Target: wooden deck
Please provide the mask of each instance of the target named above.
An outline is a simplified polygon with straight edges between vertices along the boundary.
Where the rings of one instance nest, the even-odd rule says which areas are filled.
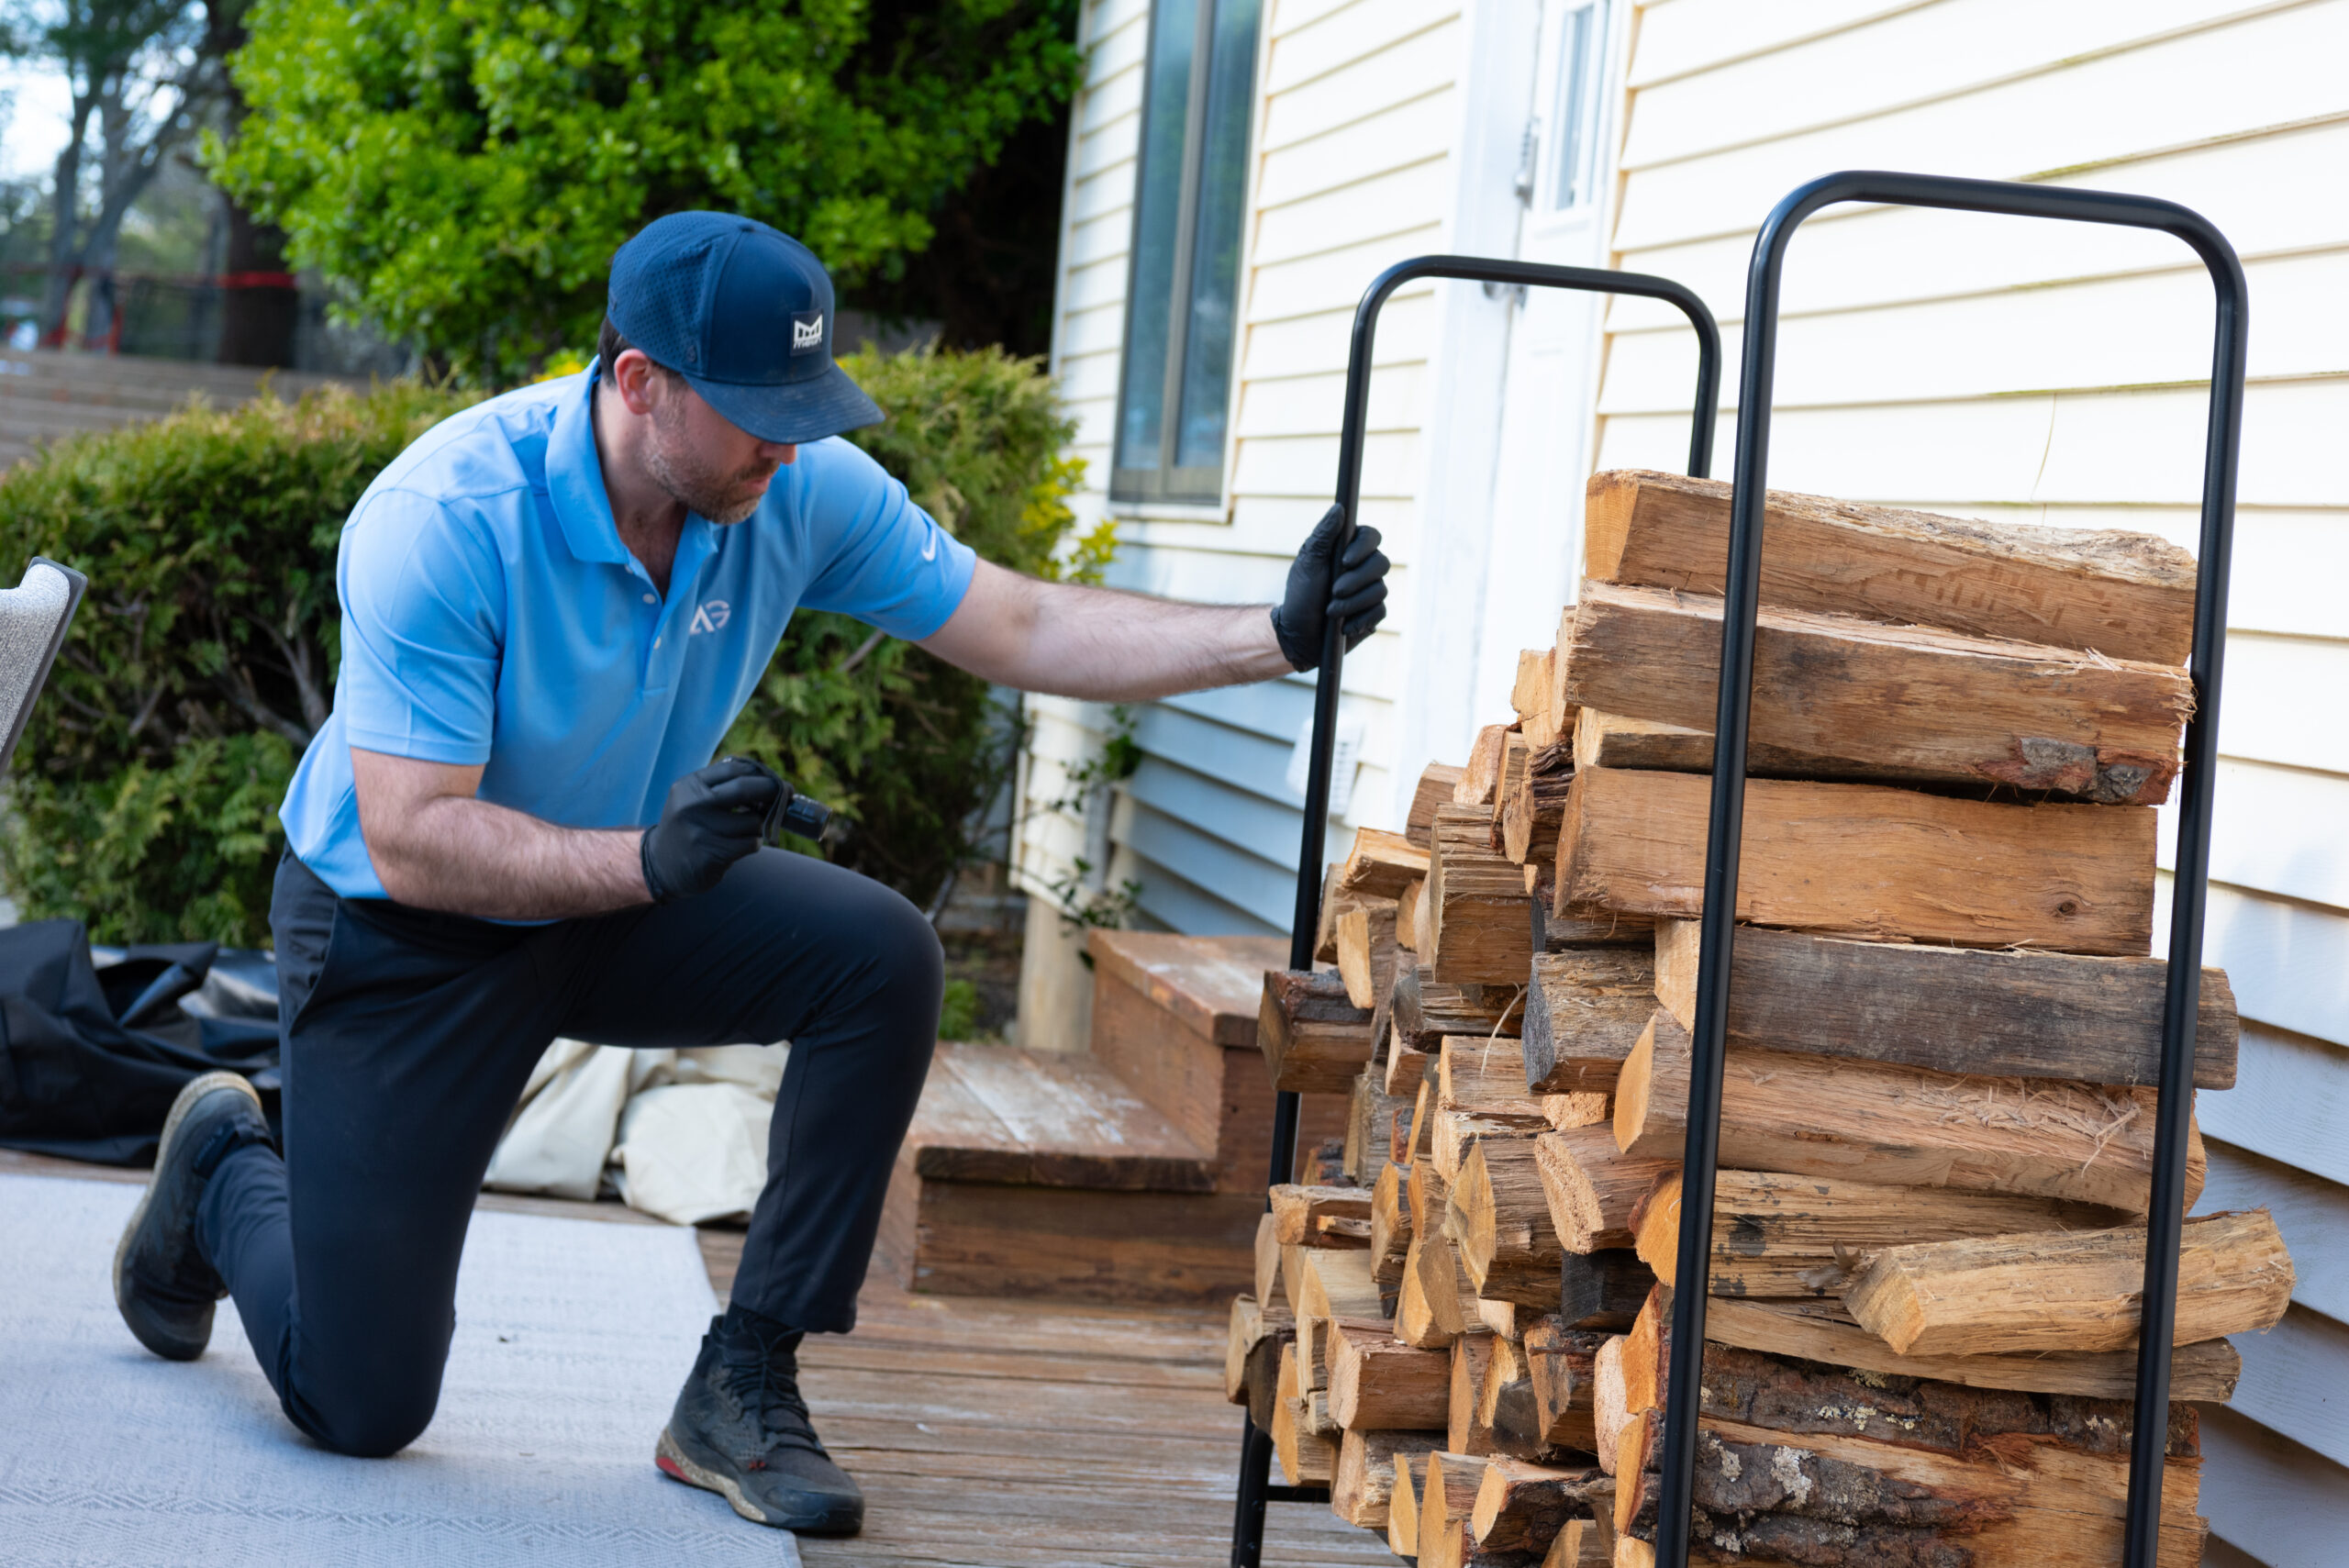
[[[1205,1309],[1077,1307],[1034,1301],[913,1296],[894,1285],[885,1258],[867,1279],[854,1335],[812,1339],[803,1351],[804,1386],[821,1434],[869,1496],[868,1527],[857,1539],[800,1540],[808,1568],[1219,1568],[1227,1562],[1241,1412],[1221,1396],[1224,1315]],[[1265,1563],[1292,1568],[1397,1564],[1377,1536],[1342,1524],[1320,1507],[1276,1504],[1269,1511]],[[480,1207],[627,1223],[657,1223],[620,1206],[483,1194]],[[143,1183],[144,1174],[0,1151],[0,1170]],[[740,1251],[740,1231],[707,1228],[699,1235],[713,1286],[724,1299]]]
[[[196,398],[221,408],[239,406],[267,388],[288,399],[317,386],[339,382],[364,391],[365,383],[346,377],[137,357],[45,351],[0,351],[0,468],[26,455],[40,441],[160,418]]]

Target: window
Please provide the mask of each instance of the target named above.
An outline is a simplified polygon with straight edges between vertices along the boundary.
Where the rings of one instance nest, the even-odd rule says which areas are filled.
[[[1553,122],[1544,206],[1548,211],[1562,212],[1586,205],[1593,198],[1595,179],[1592,152],[1596,97],[1593,75],[1598,49],[1601,17],[1598,4],[1568,5],[1559,16]]]
[[[1210,503],[1219,502],[1238,301],[1240,253],[1260,0],[1156,0],[1152,16],[1122,371],[1111,484],[1114,500]]]

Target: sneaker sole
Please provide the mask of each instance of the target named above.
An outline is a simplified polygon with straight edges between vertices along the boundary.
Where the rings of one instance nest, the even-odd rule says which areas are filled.
[[[759,1525],[811,1533],[854,1534],[862,1528],[861,1509],[852,1520],[843,1521],[830,1512],[819,1512],[802,1518],[774,1518],[751,1501],[735,1480],[700,1465],[685,1455],[665,1426],[656,1444],[655,1465],[674,1480],[718,1494],[740,1517]]]
[[[185,1116],[196,1102],[216,1089],[233,1088],[248,1096],[257,1112],[262,1109],[259,1095],[241,1074],[223,1072],[203,1074],[185,1086],[173,1103],[159,1141],[154,1168],[159,1171],[166,1164]],[[124,1271],[128,1252],[147,1215],[157,1184],[150,1178],[119,1239],[112,1267],[112,1284],[118,1310],[137,1333],[137,1328],[126,1303]],[[195,1359],[175,1355],[173,1351],[150,1344],[140,1335],[142,1345],[168,1359]]]

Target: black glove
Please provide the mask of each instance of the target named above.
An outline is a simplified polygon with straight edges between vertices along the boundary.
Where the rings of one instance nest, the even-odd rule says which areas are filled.
[[[658,905],[713,889],[734,862],[759,849],[768,815],[791,795],[789,788],[767,768],[746,759],[730,757],[718,761],[678,781],[667,794],[661,820],[643,833],[640,855],[646,886]]]
[[[1375,528],[1358,528],[1333,570],[1332,559],[1344,517],[1342,507],[1332,506],[1309,535],[1292,564],[1283,602],[1271,614],[1279,650],[1297,671],[1310,671],[1320,663],[1327,617],[1335,616],[1341,623],[1347,651],[1354,650],[1384,618],[1388,560],[1378,549],[1381,536]]]

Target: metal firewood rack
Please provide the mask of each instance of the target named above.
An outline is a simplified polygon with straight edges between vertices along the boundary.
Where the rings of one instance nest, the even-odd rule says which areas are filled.
[[[1375,277],[1357,307],[1352,333],[1334,500],[1346,518],[1340,553],[1352,538],[1358,511],[1374,339],[1380,313],[1397,289],[1420,279],[1455,280],[1497,285],[1640,295],[1667,302],[1687,315],[1698,339],[1698,362],[1687,471],[1691,477],[1709,477],[1720,375],[1721,347],[1718,325],[1696,293],[1673,280],[1648,274],[1451,255],[1431,255],[1397,262]],[[1312,969],[1321,890],[1319,869],[1327,822],[1343,647],[1341,625],[1332,618],[1326,627],[1318,674],[1289,965],[1297,970]],[[1245,1415],[1230,1561],[1232,1568],[1260,1568],[1265,1505],[1271,1501],[1327,1503],[1328,1487],[1271,1485],[1272,1437]],[[1284,1091],[1276,1095],[1268,1185],[1292,1180],[1300,1111],[1299,1095]]]
[[[2204,261],[2215,289],[2215,325],[2189,673],[2196,705],[2185,734],[2125,1533],[2123,1568],[2156,1568],[2208,870],[2225,623],[2245,371],[2247,286],[2234,250],[2209,219],[2174,202],[2114,193],[1898,172],[1858,171],[1827,174],[1790,192],[1772,211],[1758,235],[1749,269],[1699,959],[1668,1386],[1661,1440],[1656,1568],[1686,1568],[1698,1438],[1698,1374],[1703,1340],[1747,751],[1780,285],[1786,250],[1800,223],[1826,206],[1851,202],[1959,210],[2155,229],[2181,239]],[[1689,473],[1705,476],[1718,372],[1718,337],[1705,306],[1677,284],[1630,274],[1435,257],[1400,263],[1375,281],[1357,312],[1349,369],[1336,499],[1352,522],[1358,496],[1372,336],[1379,308],[1400,284],[1422,276],[1645,294],[1678,305],[1698,327],[1702,358]],[[1319,681],[1290,965],[1311,968],[1342,648],[1334,625],[1328,629]],[[1232,1568],[1258,1568],[1266,1500],[1324,1501],[1326,1488],[1268,1486],[1269,1435],[1245,1426],[1231,1557]],[[1286,1180],[1293,1168],[1299,1100],[1285,1093],[1276,1101],[1271,1181]]]

